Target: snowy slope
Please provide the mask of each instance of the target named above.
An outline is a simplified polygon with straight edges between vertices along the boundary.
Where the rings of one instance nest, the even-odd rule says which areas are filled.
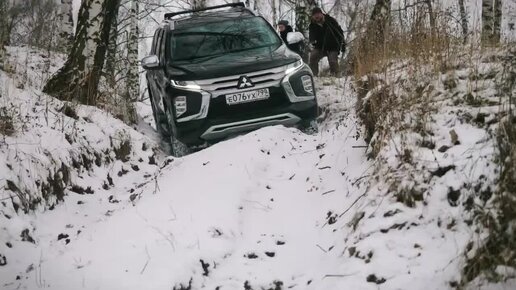
[[[297,130],[281,127],[269,127],[215,145],[209,148],[180,159],[167,159],[156,173],[131,174],[116,180],[114,186],[91,195],[69,195],[54,210],[14,216],[8,221],[4,219],[4,239],[10,246],[0,245],[0,253],[6,257],[7,265],[0,267],[0,279],[3,289],[351,289],[413,289],[448,289],[460,276],[463,246],[473,234],[459,222],[456,227],[446,228],[452,217],[461,220],[461,211],[451,210],[445,196],[437,194],[430,199],[427,206],[407,207],[388,194],[384,183],[368,179],[375,165],[365,157],[361,132],[354,116],[355,97],[348,81],[323,79],[318,82],[320,101],[324,111],[321,132],[316,136],[305,135]],[[32,241],[20,232],[28,228]],[[438,217],[443,217],[443,225],[437,224]]]
[[[0,268],[4,288],[32,288],[44,286],[54,289],[74,289],[79,287],[109,289],[167,289],[180,283],[187,284],[191,277],[195,290],[203,285],[210,289],[223,284],[228,290],[243,286],[246,280],[251,285],[271,285],[275,280],[302,289],[311,283],[313,289],[320,289],[320,283],[333,283],[333,278],[323,278],[328,274],[335,274],[334,270],[341,262],[339,256],[327,255],[329,248],[343,241],[342,233],[335,235],[334,215],[348,205],[361,191],[355,182],[369,165],[363,161],[362,150],[350,147],[362,143],[355,139],[353,117],[340,122],[340,127],[337,131],[332,123],[349,115],[354,101],[350,96],[342,96],[342,90],[329,85],[323,99],[324,103],[334,102],[327,125],[330,129],[319,136],[307,136],[294,129],[278,127],[267,128],[217,145],[183,159],[174,159],[160,173],[156,181],[135,189],[139,196],[131,200],[127,195],[113,203],[104,195],[68,196],[64,204],[49,212],[13,218],[9,223],[30,225],[34,244],[14,235],[6,237],[11,246],[2,248],[9,265]],[[208,275],[204,277],[200,259],[209,264]],[[127,185],[118,183],[113,190]]]

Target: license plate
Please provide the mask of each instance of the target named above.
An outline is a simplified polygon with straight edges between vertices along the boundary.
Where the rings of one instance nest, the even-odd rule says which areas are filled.
[[[266,89],[262,89],[237,93],[226,95],[226,102],[228,105],[232,105],[250,102],[267,99],[270,97],[269,90],[270,89],[264,88]]]

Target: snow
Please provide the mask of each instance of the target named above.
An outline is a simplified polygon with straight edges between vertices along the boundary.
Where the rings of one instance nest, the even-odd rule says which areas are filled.
[[[407,207],[395,200],[384,183],[367,179],[377,164],[367,160],[354,111],[356,99],[349,80],[321,79],[318,83],[319,99],[324,112],[320,133],[314,136],[306,135],[293,128],[269,127],[225,141],[183,158],[166,158],[159,167],[140,165],[138,173],[129,169],[129,162],[116,161],[112,168],[93,166],[92,170],[81,173],[80,184],[92,186],[96,193],[80,195],[67,190],[65,199],[52,210],[39,209],[28,214],[11,214],[10,220],[2,216],[1,239],[12,246],[0,245],[0,253],[6,256],[8,265],[0,267],[0,278],[3,289],[168,289],[191,284],[193,289],[237,289],[247,286],[255,289],[281,287],[292,289],[401,289],[409,285],[415,289],[444,289],[459,278],[462,250],[473,234],[462,222],[463,211],[448,205],[445,191],[437,186],[425,206]],[[153,138],[149,105],[140,102],[138,109],[143,118],[139,126],[150,137],[142,137],[114,119],[94,113],[95,124],[111,124],[113,130],[124,128],[135,142],[142,138],[151,143]],[[62,139],[52,138],[43,147],[55,146],[55,151],[63,151]],[[112,173],[114,186],[102,189],[108,171]],[[20,233],[27,228],[35,243],[22,241]],[[125,176],[116,176],[122,166],[130,170]],[[89,139],[107,129],[96,127]],[[30,95],[33,91],[10,91],[17,95]],[[483,134],[474,134],[468,144],[480,138]],[[445,175],[444,185],[454,181]],[[137,150],[135,158],[147,154]],[[447,228],[454,218],[456,226]],[[80,122],[75,125],[81,128],[87,124]],[[9,206],[0,209],[5,215]],[[20,102],[28,102],[27,98],[19,98]],[[464,153],[457,150],[457,159]],[[106,131],[107,137],[115,132]]]
[[[99,109],[72,104],[78,118],[67,117],[61,110],[65,104],[39,92],[46,78],[45,70],[55,71],[64,57],[51,56],[49,69],[44,55],[27,48],[9,48],[12,72],[0,72],[0,106],[14,108],[16,134],[0,138],[0,159],[8,161],[0,166],[0,258],[5,257],[7,264],[0,267],[0,289],[188,289],[261,289],[449,289],[460,280],[465,258],[475,251],[466,252],[467,243],[485,238],[485,232],[476,233],[465,204],[472,195],[475,205],[490,209],[492,205],[472,191],[476,184],[483,193],[495,182],[493,126],[481,126],[470,121],[480,113],[485,114],[485,124],[497,118],[498,106],[473,106],[453,101],[472,91],[483,100],[497,100],[495,82],[488,79],[469,80],[472,75],[484,75],[501,70],[498,64],[476,60],[475,66],[442,74],[427,81],[436,89],[428,95],[434,97],[426,127],[433,135],[434,150],[420,145],[426,138],[411,130],[396,132],[381,149],[376,160],[368,159],[362,128],[355,115],[357,97],[350,79],[320,78],[317,82],[318,96],[322,111],[319,135],[306,135],[294,128],[268,127],[222,142],[183,158],[162,157],[158,146],[164,147],[153,127],[152,113],[148,103],[137,103],[140,123],[133,129]],[[58,173],[63,163],[73,170],[62,202],[53,199],[26,214],[13,210],[11,192],[5,185],[6,179],[15,180],[18,187],[40,198],[36,180],[44,181]],[[467,289],[516,289],[516,278],[498,284],[488,283],[480,276]],[[82,155],[110,158],[109,162],[73,169],[73,160]],[[409,206],[397,200],[396,195],[410,189],[423,192],[424,199]],[[401,64],[384,83],[410,77],[406,64]],[[127,140],[133,149],[126,161],[116,157],[115,149]],[[414,163],[408,164],[400,159],[400,148],[409,149]],[[445,88],[444,83],[449,76],[459,83],[453,92]],[[73,185],[93,189],[93,194],[76,193],[71,190]],[[462,191],[460,197],[450,205],[449,189]],[[431,173],[448,166],[456,166],[440,176]],[[453,128],[461,144],[452,144],[450,132]],[[500,267],[499,271],[513,277],[514,269]],[[409,113],[405,121],[410,125],[418,117]],[[446,152],[438,152],[443,145],[450,147]],[[404,88],[399,86],[396,92],[403,96]],[[23,59],[32,65],[24,70]],[[67,135],[72,135],[75,142],[69,143]],[[27,241],[26,231],[35,242]],[[158,163],[149,162],[152,156]]]
[[[6,59],[5,70],[9,70],[13,73],[14,85],[21,87],[30,87],[40,89],[42,89],[47,80],[56,72],[61,68],[65,61],[66,56],[58,53],[39,50],[35,48],[24,46],[26,47],[6,47]]]

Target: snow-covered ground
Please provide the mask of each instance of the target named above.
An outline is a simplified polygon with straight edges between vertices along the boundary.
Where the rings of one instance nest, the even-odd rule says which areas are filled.
[[[358,123],[355,113],[357,98],[350,80],[320,78],[317,83],[319,101],[323,111],[319,134],[311,136],[292,128],[268,127],[222,142],[183,158],[159,158],[149,106],[141,102],[137,107],[142,120],[137,131],[95,108],[74,106],[77,116],[69,117],[60,109],[65,104],[43,94],[36,88],[25,87],[1,71],[2,106],[9,104],[22,109],[18,115],[29,117],[13,136],[1,136],[0,153],[4,160],[28,154],[38,160],[53,159],[45,166],[13,161],[0,164],[2,188],[0,198],[0,284],[1,289],[369,289],[450,289],[460,282],[466,244],[474,238],[479,238],[467,224],[462,197],[450,201],[448,187],[477,177],[490,169],[474,167],[489,162],[491,144],[482,129],[460,121],[451,111],[461,104],[448,103],[444,111],[437,111],[432,125],[434,148],[419,148],[417,138],[409,139],[416,167],[400,163],[395,140],[381,151],[377,161],[367,159],[362,127]],[[12,189],[6,181],[17,177],[20,189],[26,180],[37,183],[25,173],[40,174],[42,180],[54,174],[61,164],[71,164],[71,182],[64,188],[64,201],[24,213],[15,211],[12,204]],[[389,177],[409,182],[427,175],[411,177],[410,173],[433,172],[449,165],[457,166],[427,181],[428,194],[408,207],[388,185]],[[75,168],[73,158],[88,153],[87,149],[111,160]],[[474,72],[465,69],[455,75],[458,92],[465,90]],[[133,149],[126,158],[119,158],[121,142],[116,141],[117,132],[122,132]],[[514,279],[505,284],[477,286],[481,289],[515,289]],[[451,144],[449,125],[457,131],[461,143]],[[488,95],[491,82],[487,80],[475,89]],[[485,64],[478,75],[490,75],[494,64]],[[433,86],[447,95],[440,79]],[[441,155],[441,144],[450,147]],[[476,174],[464,177],[461,170]],[[484,123],[489,124],[490,116],[484,116]],[[66,137],[72,132],[75,139]]]
[[[416,210],[407,210],[378,191],[371,192],[365,179],[372,164],[364,159],[363,141],[358,137],[353,111],[355,99],[347,83],[328,80],[320,83],[320,98],[327,115],[318,136],[307,136],[295,129],[269,127],[216,145],[181,159],[167,159],[155,177],[136,185],[133,177],[119,179],[111,189],[96,191],[91,195],[80,195],[69,192],[64,202],[50,211],[16,215],[1,222],[8,225],[1,250],[8,262],[0,270],[4,289],[165,289],[185,287],[191,283],[193,289],[375,289],[380,285],[385,289],[403,289],[409,283],[416,289],[443,289],[458,274],[455,256],[461,251],[455,239],[465,240],[467,233],[455,234],[421,221],[399,224]],[[360,212],[365,209],[367,216],[360,226]],[[20,235],[25,228],[29,229],[28,235]],[[391,210],[378,212],[380,206]]]

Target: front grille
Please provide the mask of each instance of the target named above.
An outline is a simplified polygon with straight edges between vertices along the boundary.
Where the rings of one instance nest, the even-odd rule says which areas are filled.
[[[240,77],[244,75],[248,77],[254,85],[254,87],[245,89],[249,90],[273,87],[280,87],[280,82],[285,75],[285,67],[284,66],[261,71],[246,73],[248,74],[234,75],[230,76],[196,81],[197,84],[201,86],[202,89],[211,93],[213,98],[240,91],[237,87]]]
[[[236,117],[241,115],[245,116],[250,114],[262,112],[266,112],[272,108],[280,107],[289,104],[288,98],[285,94],[284,90],[280,87],[269,87],[270,96],[268,99],[245,103],[232,105],[228,105],[226,102],[226,98],[222,96],[217,98],[212,98],[210,102],[208,117]]]

